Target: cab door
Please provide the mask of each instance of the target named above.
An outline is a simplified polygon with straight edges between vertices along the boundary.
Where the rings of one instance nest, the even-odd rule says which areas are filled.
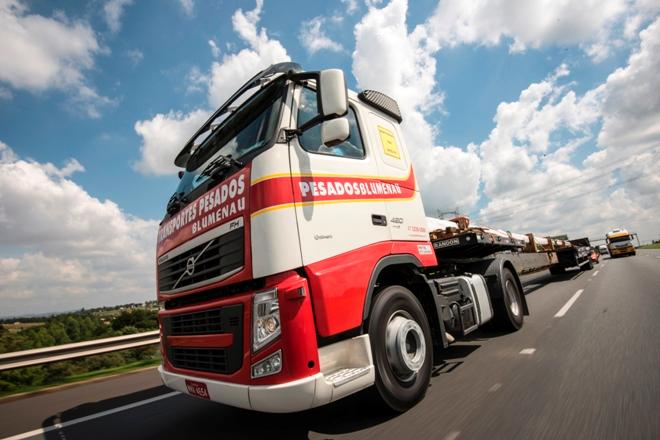
[[[375,155],[366,139],[364,132],[365,121],[361,117],[359,103],[352,102],[348,114],[351,135],[348,140],[338,146],[328,147],[321,144],[321,125],[310,129],[290,142],[290,156],[296,216],[298,224],[303,265],[309,265],[350,251],[357,252],[361,249],[369,253],[368,246],[380,243],[386,245],[391,238],[387,222],[387,214],[384,200],[373,189],[372,183],[377,182],[379,171]],[[297,86],[292,126],[300,126],[318,114],[316,91],[307,86]]]
[[[368,135],[376,157],[378,173],[382,182],[396,185],[400,190],[399,197],[388,197],[385,202],[388,219],[388,226],[393,241],[421,241],[428,242],[429,238],[426,228],[426,219],[419,189],[411,162],[401,131],[400,125],[391,118],[370,110],[364,115],[367,121]],[[419,247],[419,252],[423,255],[431,255],[431,250],[429,246]]]

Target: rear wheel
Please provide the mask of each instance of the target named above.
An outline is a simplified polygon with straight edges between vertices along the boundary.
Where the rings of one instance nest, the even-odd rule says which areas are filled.
[[[504,269],[502,275],[502,298],[494,300],[494,308],[496,324],[498,328],[507,331],[515,331],[520,329],[523,325],[523,304],[522,295],[515,277],[509,269]]]
[[[372,309],[368,328],[376,375],[376,389],[383,402],[392,409],[400,413],[412,407],[424,397],[430,381],[433,362],[433,349],[429,324],[425,313],[419,301],[409,290],[401,286],[389,286],[377,295]]]

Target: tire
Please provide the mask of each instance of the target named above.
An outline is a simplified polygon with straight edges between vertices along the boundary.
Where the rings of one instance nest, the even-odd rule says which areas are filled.
[[[594,267],[593,262],[590,260],[588,260],[587,264],[584,264],[581,268],[582,271],[592,270]]]
[[[380,398],[388,407],[397,412],[404,412],[420,401],[425,395],[430,381],[433,364],[433,346],[429,323],[421,304],[411,291],[401,286],[390,286],[381,291],[376,297],[370,315],[368,328],[376,376],[375,383],[377,392]]]
[[[522,296],[514,275],[509,269],[505,268],[502,274],[502,298],[494,299],[494,311],[495,325],[497,329],[509,332],[517,331],[523,326],[524,316]]]

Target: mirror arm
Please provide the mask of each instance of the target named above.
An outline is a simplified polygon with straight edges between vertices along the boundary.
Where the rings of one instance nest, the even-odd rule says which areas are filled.
[[[284,129],[285,138],[286,142],[290,141],[294,138],[301,135],[306,131],[311,128],[323,122],[323,117],[319,114],[314,117],[308,121],[298,128],[294,129]]]

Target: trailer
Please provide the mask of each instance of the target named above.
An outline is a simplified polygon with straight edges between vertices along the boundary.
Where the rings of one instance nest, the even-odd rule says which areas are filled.
[[[468,265],[500,253],[505,253],[514,266],[518,275],[549,269],[552,274],[560,274],[571,268],[577,268],[588,271],[594,267],[590,257],[591,247],[587,238],[569,240],[550,237],[537,237],[534,233],[522,234],[513,233],[482,226],[470,226],[468,217],[462,216],[445,222],[442,228],[431,230],[430,237],[438,260],[443,264]],[[438,225],[436,219],[428,219],[427,223],[431,228]]]

